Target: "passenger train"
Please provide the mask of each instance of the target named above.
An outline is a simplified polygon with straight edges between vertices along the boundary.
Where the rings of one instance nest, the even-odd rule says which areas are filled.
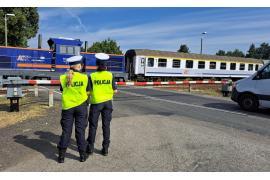
[[[250,76],[262,66],[264,61],[256,59],[209,55],[186,53],[140,49],[131,49],[126,51],[125,55],[120,55],[110,54],[110,58],[108,62],[108,70],[112,72],[117,81],[125,81],[129,80],[142,81],[171,80],[176,80],[186,78],[200,79],[211,78],[231,78],[238,79]],[[25,79],[58,79],[60,74],[66,71],[69,67],[66,61],[67,58],[79,54],[83,56],[84,67],[83,70],[88,73],[94,72],[96,69],[96,60],[94,57],[94,53],[82,52],[81,51],[82,42],[78,39],[62,38],[51,38],[47,41],[50,49],[38,49],[14,47],[6,47],[0,46],[0,78],[6,78],[10,76],[20,76]]]
[[[250,76],[252,74],[256,71],[263,66],[263,61],[258,59],[246,58],[224,56],[208,55],[203,54],[183,53],[163,51],[140,49],[131,49],[126,52],[125,57],[126,71],[128,74],[130,79],[141,79],[152,80],[161,79],[166,80],[186,78],[188,77],[193,78],[199,79],[208,78],[217,78],[215,79],[227,78],[238,79]]]

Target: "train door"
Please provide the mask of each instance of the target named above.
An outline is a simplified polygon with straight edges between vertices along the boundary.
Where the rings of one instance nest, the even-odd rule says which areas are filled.
[[[125,56],[125,70],[128,75],[128,79],[132,79],[132,78],[134,75],[134,56]]]
[[[146,59],[144,56],[137,56],[136,59],[136,67],[135,74],[142,75],[146,74],[145,73],[145,69]]]
[[[125,55],[125,65],[126,73],[128,73],[128,77],[129,79],[133,79],[139,76],[143,76],[145,72],[145,66],[146,60],[144,56],[140,56],[136,55],[136,51],[134,50],[128,50]]]
[[[143,64],[142,62],[143,68],[143,73],[145,76],[146,70],[146,68],[148,61],[146,57],[145,57],[140,60],[143,60]]]
[[[83,57],[82,61],[83,63],[82,72],[86,72],[86,57]]]

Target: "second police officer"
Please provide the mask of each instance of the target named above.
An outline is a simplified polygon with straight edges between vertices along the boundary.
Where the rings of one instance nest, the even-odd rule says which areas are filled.
[[[112,101],[114,93],[117,93],[117,90],[113,75],[111,72],[107,71],[106,63],[109,58],[109,55],[102,53],[95,54],[97,67],[97,72],[91,73],[89,78],[90,86],[90,103],[91,103],[89,115],[89,135],[87,141],[88,141],[87,150],[88,155],[94,153],[94,147],[96,132],[98,125],[98,120],[101,113],[102,121],[103,138],[102,147],[102,151],[101,151],[104,156],[108,156],[108,150],[110,142],[110,123],[112,119],[112,112],[113,110]]]
[[[74,120],[75,122],[75,135],[80,156],[80,161],[83,162],[87,159],[88,155],[86,152],[86,148],[87,144],[85,138],[85,131],[87,124],[87,103],[88,95],[87,91],[91,90],[88,83],[89,79],[87,75],[80,72],[82,68],[82,56],[74,56],[67,59],[67,63],[69,61],[70,69],[67,73],[60,76],[61,89],[62,93],[62,116],[61,120],[62,132],[58,146],[59,153],[58,162],[63,164],[65,156],[65,153],[69,144],[72,132]]]

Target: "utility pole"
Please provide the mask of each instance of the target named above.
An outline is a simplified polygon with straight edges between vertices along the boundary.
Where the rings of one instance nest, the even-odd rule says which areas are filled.
[[[201,39],[201,45],[200,54],[202,54],[203,46],[203,35],[206,35],[208,33],[206,32],[202,32],[204,33],[200,33],[202,34]]]
[[[8,43],[7,40],[7,30],[8,32],[7,27],[7,16],[15,16],[15,14],[5,14],[4,21],[5,19],[5,45],[7,48]]]

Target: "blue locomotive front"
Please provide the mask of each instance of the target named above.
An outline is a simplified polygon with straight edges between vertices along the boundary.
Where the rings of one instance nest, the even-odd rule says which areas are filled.
[[[67,58],[72,56],[81,54],[84,58],[84,69],[88,74],[96,70],[96,60],[94,57],[94,53],[81,52],[81,47],[82,43],[79,39],[63,38],[49,38],[48,43],[51,50],[43,49],[22,48],[16,47],[6,47],[0,46],[0,75],[4,78],[11,76],[19,76],[25,79],[58,79],[60,74],[66,71],[69,67],[66,61]],[[116,55],[110,54],[110,58],[108,64],[108,70],[112,72],[115,76],[117,80],[125,80],[127,76],[125,72],[124,55]]]

